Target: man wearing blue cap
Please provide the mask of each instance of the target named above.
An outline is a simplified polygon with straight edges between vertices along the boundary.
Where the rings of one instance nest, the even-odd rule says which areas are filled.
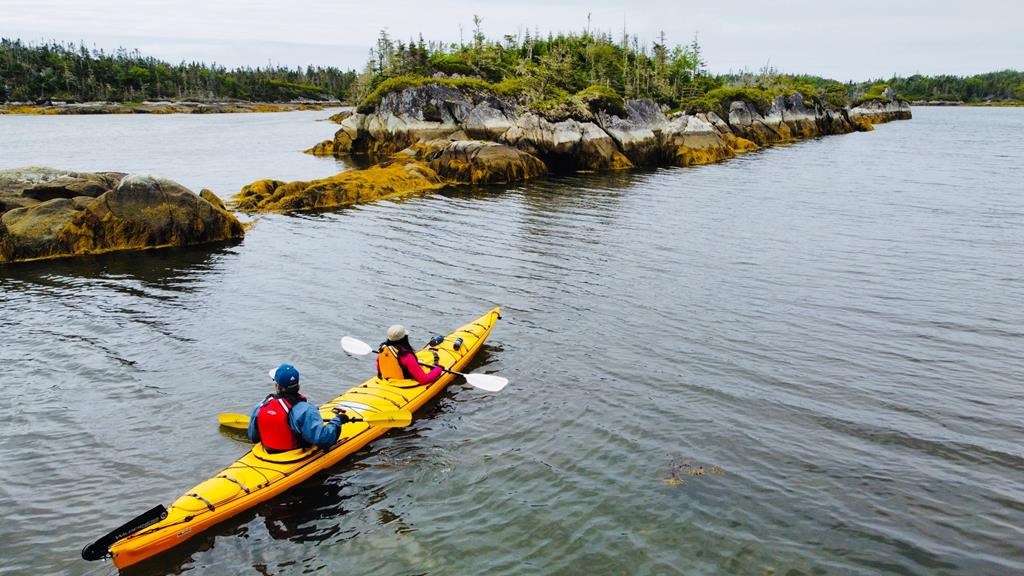
[[[270,395],[252,410],[248,431],[248,437],[253,443],[262,442],[264,448],[270,453],[281,452],[311,446],[327,449],[338,441],[342,425],[349,420],[343,412],[325,424],[318,409],[307,401],[305,397],[299,393],[299,374],[296,368],[289,364],[282,364],[269,372],[275,383],[276,393]]]

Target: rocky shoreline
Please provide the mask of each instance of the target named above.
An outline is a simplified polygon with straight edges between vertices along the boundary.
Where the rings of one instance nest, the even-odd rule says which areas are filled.
[[[225,101],[219,102],[173,101],[144,101],[135,103],[103,102],[72,103],[54,102],[46,104],[24,103],[7,103],[0,105],[0,114],[49,115],[133,114],[190,114],[280,112],[300,110],[320,110],[331,107],[342,106],[341,102],[336,101],[267,102]]]
[[[910,105],[887,90],[880,99],[866,101],[851,108],[831,109],[806,102],[800,93],[775,97],[767,107],[740,100],[729,101],[720,112],[668,113],[651,100],[626,100],[626,113],[622,116],[595,109],[581,117],[549,118],[490,93],[473,93],[437,84],[427,84],[385,94],[373,112],[340,114],[332,118],[341,125],[334,138],[315,145],[308,153],[341,157],[356,154],[402,166],[402,171],[378,172],[355,194],[352,190],[355,174],[299,183],[261,181],[243,190],[241,207],[248,211],[276,211],[284,209],[325,209],[392,195],[438,188],[438,183],[454,185],[516,182],[551,172],[593,171],[602,172],[654,166],[689,166],[718,162],[764,147],[821,136],[873,130],[873,125],[912,117]],[[407,173],[427,174],[425,181],[408,184]],[[401,175],[402,183],[389,182],[384,174]]]
[[[875,124],[912,117],[909,104],[891,94],[850,108],[830,109],[806,102],[799,93],[776,97],[767,105],[738,100],[727,102],[719,112],[668,113],[651,100],[627,100],[622,115],[595,109],[567,118],[549,118],[491,94],[469,93],[446,86],[428,84],[386,94],[371,113],[342,112],[330,118],[341,125],[333,139],[320,143],[306,152],[333,156],[364,155],[378,164],[311,181],[260,180],[246,186],[234,197],[229,207],[245,213],[302,211],[326,209],[466,184],[515,183],[549,173],[589,171],[604,172],[654,166],[689,166],[718,162],[768,146],[821,136],[871,130]],[[0,170],[0,263],[170,246],[181,246],[242,238],[245,228],[216,195],[206,189],[197,194],[170,180],[115,172],[83,173],[40,167]]]

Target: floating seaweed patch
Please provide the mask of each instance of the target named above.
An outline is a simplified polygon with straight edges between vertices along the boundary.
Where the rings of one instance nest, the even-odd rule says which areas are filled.
[[[668,474],[664,481],[668,486],[675,486],[686,485],[688,481],[688,477],[704,476],[705,474],[718,475],[724,475],[725,471],[720,467],[715,465],[706,467],[700,464],[693,464],[688,460],[677,456],[672,458],[669,465]]]

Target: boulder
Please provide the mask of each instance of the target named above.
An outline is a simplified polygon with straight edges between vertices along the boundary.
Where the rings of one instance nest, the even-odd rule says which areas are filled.
[[[798,92],[783,98],[784,105],[780,109],[783,121],[788,128],[792,138],[811,138],[821,134],[817,121],[818,115],[817,109],[809,109],[804,102],[803,95]]]
[[[0,172],[0,187],[9,197],[16,188],[21,188],[21,207],[4,211],[0,219],[0,262],[8,262],[125,250],[188,245],[238,238],[245,234],[242,225],[209,190],[205,190],[202,197],[175,182],[158,177],[112,173],[76,173],[45,168],[26,168]],[[112,186],[102,191],[105,184]],[[40,202],[37,197],[48,198]]]
[[[660,138],[668,123],[668,119],[653,100],[626,100],[627,116],[623,118],[600,111],[597,114],[598,124],[613,140],[625,156],[635,165],[658,166],[661,162],[661,151]]]
[[[328,178],[310,181],[285,182],[274,180],[260,180],[244,187],[236,197],[236,208],[248,212],[283,212],[333,208],[442,188],[444,184],[438,174],[421,161],[409,160],[387,162],[362,170],[349,170]]]
[[[408,147],[417,141],[435,139],[462,129],[473,138],[496,139],[512,126],[517,113],[513,105],[491,94],[483,93],[469,93],[450,86],[431,84],[388,93],[381,100],[373,112],[353,115],[341,122],[341,129],[335,134],[334,147],[336,153],[364,153],[377,157],[389,155]]]
[[[889,121],[903,119],[911,119],[912,115],[910,105],[905,101],[895,99],[890,101],[878,100],[872,100],[864,102],[850,109],[848,114],[851,121],[867,121],[873,124],[889,122]]]
[[[335,156],[335,145],[333,140],[325,140],[310,148],[303,152],[309,154],[316,156]]]
[[[504,134],[502,138],[508,144],[540,158],[550,167],[559,171],[605,171],[632,168],[633,163],[619,151],[615,143],[609,135],[593,122],[581,122],[571,119],[553,122],[533,113],[526,113],[518,119],[517,123]]]
[[[770,111],[768,122],[750,103],[739,101],[733,101],[730,105],[728,122],[734,134],[754,142],[760,146],[766,146],[787,140],[785,133],[781,134],[777,129],[781,122],[781,115],[776,108]],[[769,126],[769,122],[776,127]]]
[[[14,208],[28,206],[57,198],[74,198],[80,196],[96,197],[116,186],[124,174],[113,172],[89,173],[64,170],[40,166],[26,167],[0,170],[0,213]]]
[[[430,155],[429,166],[443,179],[458,183],[479,184],[516,182],[546,174],[546,166],[541,160],[524,151],[497,143],[474,140],[451,141],[446,146]]]

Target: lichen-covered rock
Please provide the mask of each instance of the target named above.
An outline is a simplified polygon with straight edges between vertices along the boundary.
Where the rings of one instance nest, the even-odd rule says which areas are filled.
[[[626,100],[627,116],[622,118],[599,111],[597,115],[599,125],[613,140],[621,152],[635,165],[658,165],[662,159],[661,134],[667,128],[668,119],[653,100]]]
[[[335,144],[333,140],[325,140],[310,148],[303,152],[309,154],[316,156],[335,156]]]
[[[335,154],[352,153],[365,153],[373,157],[383,157],[408,147],[417,141],[435,139],[462,129],[471,137],[496,140],[513,125],[516,113],[512,104],[489,94],[470,94],[450,86],[432,84],[410,88],[386,94],[373,112],[368,114],[354,114],[344,120],[334,139]]]
[[[0,263],[124,250],[189,245],[241,237],[244,233],[241,223],[227,211],[213,193],[206,190],[203,198],[171,180],[147,176],[127,176],[117,173],[77,173],[46,168],[24,168],[0,172],[0,186],[6,198],[20,198],[19,207],[4,211],[0,219]]]
[[[817,109],[807,108],[801,93],[795,93],[788,96],[777,98],[772,106],[778,108],[784,123],[789,128],[790,138],[801,139],[815,137],[821,135],[817,121],[818,116]]]
[[[569,115],[546,117],[488,93],[465,92],[452,86],[426,85],[387,93],[371,114],[354,114],[343,121],[330,147],[321,143],[319,150],[337,155],[352,152],[381,156],[403,151],[410,157],[424,158],[428,150],[435,151],[446,135],[461,132],[465,139],[501,142],[524,151],[542,160],[550,171],[604,171],[665,164],[688,165],[718,161],[741,153],[782,142],[869,129],[875,123],[911,117],[908,103],[896,100],[890,90],[879,100],[866,102],[852,109],[828,109],[817,103],[808,103],[800,93],[776,97],[765,109],[744,101],[729,101],[726,119],[712,112],[671,120],[652,100],[628,100],[616,114],[601,109],[584,117]]]
[[[684,115],[672,119],[665,134],[665,143],[672,153],[672,163],[677,166],[687,166],[707,164],[722,161],[735,155],[713,124],[702,114]]]
[[[0,170],[0,213],[11,209],[33,205],[37,203],[57,198],[72,198],[80,196],[95,197],[112,188],[124,177],[123,173],[112,172],[92,173],[64,170],[41,166],[24,167]]]
[[[337,124],[340,124],[355,112],[351,109],[341,111],[329,116],[328,120]]]
[[[545,174],[546,166],[541,160],[524,151],[497,143],[472,140],[464,140],[451,142],[429,156],[429,166],[443,179],[458,183],[476,184],[517,182]]]
[[[283,212],[333,208],[441,188],[444,184],[439,176],[428,165],[416,160],[387,162],[364,170],[350,170],[331,177],[312,181],[285,182],[274,180],[260,180],[244,187],[236,197],[236,209],[249,212]]]
[[[607,133],[592,122],[581,122],[571,119],[553,122],[533,113],[527,113],[520,117],[516,124],[505,133],[502,139],[510,145],[523,150],[542,159],[548,166],[560,171],[570,170],[599,171],[619,170],[633,167],[633,163],[619,151],[615,143]]]
[[[882,100],[870,100],[850,109],[848,114],[851,120],[865,120],[873,124],[882,123],[900,119],[911,119],[912,115],[910,106],[906,101],[896,100],[886,102]]]
[[[785,133],[779,133],[778,128],[781,123],[781,114],[775,111],[768,122],[751,104],[741,101],[733,101],[730,106],[728,122],[734,134],[754,142],[760,146],[767,146],[787,140],[788,128]]]

